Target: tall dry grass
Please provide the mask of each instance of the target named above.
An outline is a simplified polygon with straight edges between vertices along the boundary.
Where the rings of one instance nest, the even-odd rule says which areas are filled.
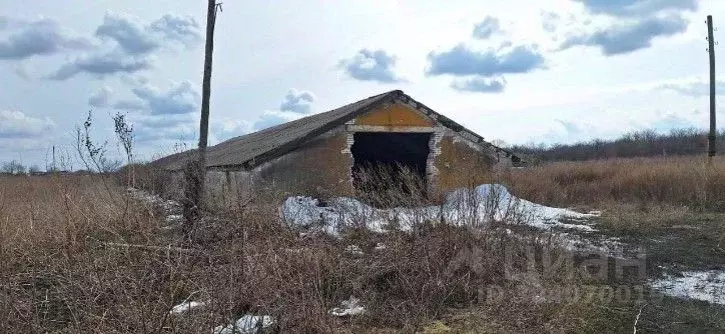
[[[626,203],[640,205],[657,204],[675,206],[685,206],[694,210],[725,211],[725,161],[718,156],[710,167],[702,157],[662,157],[652,158],[614,159],[579,162],[557,162],[511,170],[501,173],[500,177],[518,196],[536,202],[561,206],[599,206],[615,203]]]
[[[485,287],[491,284],[508,284],[501,263],[508,260],[525,267],[526,253],[506,258],[503,245],[527,245],[557,249],[536,239],[511,236],[502,229],[491,229],[484,233],[473,233],[467,228],[428,224],[421,225],[415,234],[399,232],[374,234],[364,230],[352,231],[339,240],[325,236],[303,236],[284,226],[277,215],[278,203],[261,195],[242,212],[228,216],[206,216],[197,224],[190,243],[178,227],[168,227],[162,212],[128,196],[123,187],[97,175],[71,176],[0,177],[0,332],[189,333],[208,332],[217,325],[227,324],[245,314],[272,315],[276,320],[276,331],[295,333],[331,333],[353,328],[369,330],[382,327],[414,332],[454,308],[468,307],[485,297]],[[360,317],[336,318],[327,312],[351,296],[361,299],[368,312]],[[168,313],[171,307],[187,299],[205,302],[207,306],[180,316]],[[363,253],[348,251],[351,244],[359,247]]]

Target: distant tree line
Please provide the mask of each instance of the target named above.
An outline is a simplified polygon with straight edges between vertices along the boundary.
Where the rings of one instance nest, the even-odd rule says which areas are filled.
[[[645,130],[628,133],[614,140],[605,140],[595,139],[590,141],[572,144],[536,145],[516,145],[509,147],[513,151],[525,155],[531,161],[580,161],[598,159],[659,156],[682,155],[705,155],[708,147],[707,132],[692,128],[685,129],[674,129],[667,133],[659,133],[653,130]],[[725,131],[721,130],[717,134],[716,139],[719,156],[725,149]]]
[[[27,167],[21,163],[15,160],[10,161],[2,163],[0,166],[0,173],[7,174],[17,175],[32,174],[37,174],[42,172],[40,168],[36,165],[32,165],[29,167]]]

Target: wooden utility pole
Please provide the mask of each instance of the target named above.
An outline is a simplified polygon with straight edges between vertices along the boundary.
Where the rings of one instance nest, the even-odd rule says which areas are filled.
[[[197,217],[198,210],[202,207],[204,198],[204,187],[206,171],[206,151],[208,138],[209,113],[213,53],[214,33],[217,10],[221,10],[221,3],[216,3],[216,0],[208,0],[206,24],[205,56],[204,63],[202,89],[201,114],[199,131],[198,156],[196,170],[190,172],[197,174],[193,178],[195,182],[189,182],[195,184],[187,184],[188,189],[187,204],[192,208],[185,208],[184,212],[185,220],[185,233],[189,234],[194,221]]]
[[[218,5],[215,0],[208,0],[205,51],[205,58],[203,75],[201,113],[200,128],[200,134],[198,146],[199,150],[199,170],[201,177],[201,189],[200,191],[203,195],[203,189],[206,155],[205,155],[207,146],[208,136],[209,112],[210,97],[213,54],[213,46],[214,32],[217,9]]]
[[[712,15],[707,15],[708,40],[708,44],[710,79],[710,129],[708,137],[708,163],[712,163],[712,160],[716,153],[716,87],[715,64],[715,43],[713,33],[713,26]]]

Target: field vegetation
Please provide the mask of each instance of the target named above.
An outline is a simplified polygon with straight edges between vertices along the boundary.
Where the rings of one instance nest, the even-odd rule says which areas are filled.
[[[340,238],[298,233],[280,220],[273,190],[237,207],[240,211],[206,215],[196,227],[192,241],[185,239],[179,227],[168,222],[163,208],[128,194],[125,175],[50,175],[42,176],[5,176],[0,179],[0,278],[3,292],[0,302],[0,330],[14,332],[100,332],[187,333],[206,332],[246,315],[271,315],[276,323],[265,331],[312,333],[324,332],[373,333],[411,332],[434,333],[450,332],[591,331],[658,331],[723,330],[723,307],[665,297],[652,299],[648,291],[642,292],[644,297],[621,300],[601,298],[604,290],[641,285],[641,280],[607,277],[604,281],[564,271],[544,277],[527,271],[527,249],[560,257],[569,254],[552,239],[542,242],[538,232],[511,234],[506,225],[494,224],[484,230],[423,223],[412,232],[372,233],[363,229],[351,229]],[[600,223],[612,233],[647,238],[677,231],[673,225],[692,225],[683,241],[697,240],[712,252],[699,267],[724,260],[721,243],[725,231],[720,220],[722,187],[710,187],[706,181],[724,182],[719,160],[711,170],[692,158],[669,158],[549,164],[502,173],[499,179],[523,198],[550,204],[605,209]],[[330,310],[351,297],[360,299],[367,312],[357,316],[332,317]],[[661,263],[687,261],[682,248],[649,255]],[[564,287],[576,287],[582,298],[564,298],[541,293],[560,290]],[[181,314],[169,313],[174,305],[194,300],[205,305]],[[576,263],[586,260],[573,255]]]
[[[285,194],[280,189],[266,189],[219,210],[204,211],[190,232],[179,223],[180,205],[152,196],[158,189],[158,171],[134,162],[130,143],[126,150],[128,167],[112,172],[107,169],[102,146],[94,145],[84,128],[78,128],[78,150],[91,173],[10,173],[0,176],[0,332],[99,333],[174,333],[225,332],[223,327],[244,316],[265,316],[274,320],[246,332],[313,333],[639,332],[725,332],[725,306],[662,296],[645,285],[651,276],[684,270],[723,270],[725,255],[725,161],[718,158],[709,166],[699,157],[624,158],[576,162],[551,162],[498,171],[486,176],[522,199],[553,206],[603,211],[596,221],[597,233],[646,250],[646,277],[611,272],[615,258],[607,258],[605,275],[594,275],[591,266],[594,254],[580,254],[562,244],[559,236],[501,219],[485,226],[456,226],[423,220],[408,231],[398,230],[398,221],[390,220],[388,233],[375,233],[358,226],[348,226],[339,237],[302,230],[285,224],[278,211]],[[425,196],[413,196],[422,189],[420,180],[410,179],[399,189],[385,187],[383,195],[358,194],[363,201],[415,207],[432,204]],[[358,175],[370,185],[390,183],[373,175]],[[352,303],[365,312],[342,314],[339,308]],[[132,131],[118,124],[117,135]]]

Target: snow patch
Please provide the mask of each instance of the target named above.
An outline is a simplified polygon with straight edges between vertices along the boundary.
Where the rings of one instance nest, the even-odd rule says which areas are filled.
[[[545,206],[515,197],[502,184],[483,184],[473,189],[459,188],[449,193],[442,205],[408,208],[376,209],[355,199],[346,197],[333,198],[322,205],[316,198],[297,196],[287,198],[281,208],[281,217],[288,225],[304,229],[303,234],[322,232],[337,237],[344,228],[364,228],[377,233],[398,229],[404,231],[410,231],[414,226],[427,222],[441,222],[461,226],[484,227],[491,222],[500,222],[532,227],[549,233],[541,236],[541,242],[546,242],[553,235],[555,240],[566,249],[577,252],[602,253],[619,258],[625,258],[625,254],[638,251],[615,239],[596,235],[592,219],[601,215],[601,211],[592,211],[588,213],[580,213],[572,210]],[[509,229],[507,234],[515,234]]]
[[[666,295],[680,298],[700,300],[715,304],[725,305],[725,271],[718,271],[712,270],[710,271],[694,271],[682,272],[681,276],[677,277],[670,275],[665,275],[665,277],[657,280],[653,280],[649,282],[650,287]]]
[[[205,306],[204,302],[189,301],[185,301],[181,303],[172,307],[169,313],[175,315],[180,315],[197,308]]]
[[[284,221],[290,225],[310,229],[318,229],[331,235],[339,235],[341,229],[347,227],[366,228],[374,232],[383,232],[396,228],[406,231],[410,230],[415,226],[428,221],[449,223],[460,226],[483,226],[493,221],[512,223],[520,223],[544,230],[563,229],[584,232],[592,232],[597,231],[590,225],[586,224],[587,220],[599,215],[595,213],[585,214],[566,209],[549,207],[520,199],[510,194],[504,186],[499,184],[485,184],[472,189],[457,189],[447,195],[443,205],[411,208],[376,209],[353,198],[341,197],[332,199],[322,206],[318,200],[310,197],[298,196],[287,198],[282,207],[281,214]]]
[[[128,188],[127,191],[131,197],[154,208],[159,208],[163,214],[167,226],[162,227],[162,229],[169,229],[183,222],[183,217],[181,214],[182,210],[182,206],[179,202],[172,200],[166,200],[157,195],[155,195],[143,190],[134,188]]]
[[[215,327],[212,331],[213,334],[253,334],[258,333],[259,330],[268,328],[275,324],[275,320],[270,316],[264,316],[244,315],[235,322],[235,323],[227,325],[222,325]]]
[[[156,206],[160,208],[167,214],[181,213],[182,207],[180,203],[176,201],[172,200],[166,200],[162,198],[158,195],[155,195],[143,190],[134,188],[128,188],[127,190],[131,197],[141,201],[150,205]]]
[[[364,253],[363,251],[359,246],[355,245],[350,245],[345,248],[345,251],[353,255],[364,255]]]
[[[352,296],[349,299],[341,302],[341,307],[334,308],[329,311],[331,315],[339,317],[352,316],[363,314],[366,312],[365,308],[360,305],[360,300]]]
[[[168,215],[165,217],[165,221],[169,224],[174,224],[179,223],[183,221],[183,216],[179,214],[171,214],[173,215]]]

